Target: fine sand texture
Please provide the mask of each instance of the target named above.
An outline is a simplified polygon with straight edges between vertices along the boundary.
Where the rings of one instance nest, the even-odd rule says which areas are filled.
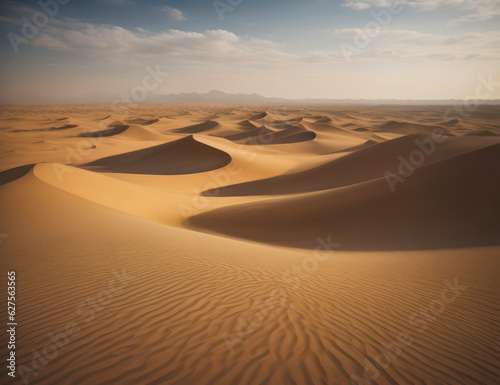
[[[8,377],[5,361],[0,370],[1,384],[81,385],[162,384],[195,385],[377,385],[500,384],[500,259],[500,112],[497,106],[481,105],[465,119],[456,118],[453,106],[418,106],[141,104],[116,112],[108,105],[0,106],[0,287],[7,288],[7,271],[16,271],[16,379]],[[5,360],[8,334],[0,334],[0,349]],[[7,312],[1,311],[0,323],[7,325]]]

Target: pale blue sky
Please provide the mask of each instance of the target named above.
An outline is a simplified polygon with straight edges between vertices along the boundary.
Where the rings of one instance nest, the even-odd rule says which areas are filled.
[[[396,5],[390,0],[215,0],[160,1],[118,0],[63,1],[54,9],[55,0],[41,1],[53,6],[44,12],[38,1],[5,1],[0,6],[0,53],[0,103],[60,103],[109,102],[140,84],[147,71],[145,66],[159,66],[170,75],[148,95],[187,92],[205,92],[215,88],[227,92],[258,93],[267,96],[298,98],[436,99],[473,97],[480,76],[500,80],[500,0],[404,0]],[[40,27],[33,33],[24,24],[32,21],[35,14]],[[500,99],[500,85],[487,97]],[[386,25],[379,25],[387,16],[391,19]],[[44,19],[44,14],[53,10],[55,14]],[[385,15],[379,20],[375,14]],[[214,2],[220,9],[218,14]]]

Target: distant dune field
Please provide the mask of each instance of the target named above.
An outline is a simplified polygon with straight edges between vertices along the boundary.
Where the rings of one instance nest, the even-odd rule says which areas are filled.
[[[500,111],[497,106],[481,105],[465,120],[452,119],[449,106],[418,106],[141,104],[123,114],[114,113],[108,105],[0,106],[0,219],[2,287],[7,287],[6,270],[17,271],[17,379],[9,382],[4,364],[0,374],[7,382],[48,385],[161,384],[203,385],[418,384],[499,384],[500,287],[498,283],[500,244]],[[7,345],[7,334],[2,333],[0,345]],[[4,311],[0,319],[4,326],[8,320]]]

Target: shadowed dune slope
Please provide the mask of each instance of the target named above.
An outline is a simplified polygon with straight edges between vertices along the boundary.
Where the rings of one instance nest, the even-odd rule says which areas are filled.
[[[316,133],[307,129],[301,125],[287,125],[277,126],[267,125],[260,129],[251,130],[251,135],[242,144],[252,145],[267,144],[286,144],[303,142],[312,140],[316,138]]]
[[[420,149],[419,145],[423,146],[428,150],[434,149],[424,160],[423,165],[438,161],[476,149],[491,145],[491,140],[478,138],[447,137],[443,143],[435,143],[429,134],[413,134],[377,144],[366,143],[361,146],[359,150],[315,168],[292,174],[281,175],[276,177],[222,187],[218,190],[218,196],[271,195],[309,192],[340,187],[375,179],[381,178],[387,170],[397,174],[400,162],[399,155],[408,160],[412,151]],[[213,194],[213,190],[203,192],[207,195]]]
[[[208,120],[202,123],[189,126],[172,130],[172,132],[190,134],[194,134],[204,132],[213,129],[219,125],[219,123],[215,121]]]
[[[92,131],[84,132],[79,136],[86,137],[104,137],[117,135],[122,133],[126,131],[129,127],[129,125],[121,124],[113,124],[108,126],[110,127],[109,128],[99,131]]]
[[[499,134],[497,134],[489,130],[484,129],[486,130],[482,130],[465,133],[464,136],[499,136]]]
[[[28,173],[34,166],[34,164],[30,164],[28,165],[20,166],[15,168],[0,172],[0,185],[3,185],[11,182],[22,177]]]
[[[440,126],[433,126],[422,124],[413,123],[407,122],[389,121],[376,127],[374,130],[376,132],[382,131],[383,132],[391,132],[401,134],[428,133],[430,133],[435,129]]]
[[[156,141],[165,140],[165,136],[151,129],[135,124],[131,125],[123,124],[119,120],[108,125],[105,129],[98,131],[90,131],[84,132],[79,136],[86,137],[113,137],[121,139],[131,140],[152,141]]]
[[[127,123],[131,124],[146,125],[150,125],[158,122],[160,120],[158,119],[150,119],[138,118],[134,118],[136,119],[127,120]]]
[[[231,159],[230,155],[224,152],[197,141],[191,135],[184,138],[167,143],[140,150],[103,158],[81,166],[82,168],[93,171],[116,173],[149,174],[162,175],[185,174],[204,172],[220,168],[230,163]]]
[[[293,197],[232,206],[190,217],[190,224],[196,228],[260,242],[305,248],[314,247],[316,238],[330,235],[345,250],[395,250],[470,247],[500,244],[498,236],[500,212],[498,197],[500,193],[500,143],[416,169],[403,183],[397,183],[392,193],[385,178],[343,188]]]

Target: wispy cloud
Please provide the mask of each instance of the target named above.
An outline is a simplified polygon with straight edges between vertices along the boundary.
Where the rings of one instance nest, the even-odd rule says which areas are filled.
[[[190,65],[199,65],[200,63],[235,64],[248,67],[255,66],[259,68],[275,68],[298,65],[302,63],[345,63],[345,57],[339,43],[354,44],[354,40],[363,34],[362,30],[353,28],[325,31],[328,36],[321,47],[316,44],[315,50],[301,49],[286,50],[291,44],[282,44],[248,35],[241,36],[223,29],[210,29],[203,32],[184,31],[176,29],[153,32],[143,28],[129,29],[114,25],[89,23],[61,16],[53,19],[29,44],[45,49],[76,53],[89,56],[111,64],[140,62],[155,57],[168,57],[168,61],[175,61]],[[452,60],[456,61],[471,60],[500,60],[500,31],[478,32],[466,32],[449,35],[441,35],[416,31],[387,29],[381,31],[367,46],[357,52],[353,58],[362,61],[377,61],[412,62]],[[35,9],[24,6],[11,8],[24,15],[34,14]],[[20,19],[0,17],[2,21],[20,26]],[[364,0],[380,5],[386,0]],[[447,0],[456,2],[461,0]]]
[[[451,60],[500,60],[500,31],[482,32],[468,32],[450,35],[441,35],[408,30],[383,30],[370,45],[356,54],[356,58],[368,60],[376,58],[377,60],[408,61]],[[333,30],[332,36],[351,44],[355,39],[363,36],[363,31],[357,28]]]
[[[99,54],[101,57],[126,58],[134,57],[167,56],[172,59],[201,62],[237,63],[252,65],[284,65],[302,62],[336,62],[345,60],[340,48],[325,47],[314,51],[285,52],[280,44],[247,36],[243,38],[231,32],[222,29],[199,32],[183,31],[172,29],[156,33],[140,28],[132,30],[117,26],[84,23],[73,21],[59,21],[48,33],[42,33],[31,44],[48,49],[75,52]],[[358,59],[369,60],[416,61],[443,60],[500,60],[500,32],[468,32],[450,35],[429,34],[416,31],[387,29],[380,32],[376,39],[357,56]],[[363,32],[359,29],[352,28],[331,31],[331,37],[350,43]]]
[[[418,11],[432,11],[444,6],[453,7],[463,11],[468,13],[460,18],[453,19],[449,24],[456,24],[462,22],[475,22],[487,20],[500,15],[500,0],[412,0],[344,0],[343,6],[351,8],[359,11],[368,9],[374,7],[382,8],[388,6],[396,1],[401,4],[409,6]]]
[[[158,9],[162,11],[167,14],[167,15],[171,20],[178,21],[186,20],[186,18],[180,10],[169,6],[163,5],[164,6],[155,7],[155,9]]]
[[[391,0],[344,0],[344,2],[343,6],[346,7],[361,11],[362,10],[368,9],[372,7],[387,7],[391,4]]]

